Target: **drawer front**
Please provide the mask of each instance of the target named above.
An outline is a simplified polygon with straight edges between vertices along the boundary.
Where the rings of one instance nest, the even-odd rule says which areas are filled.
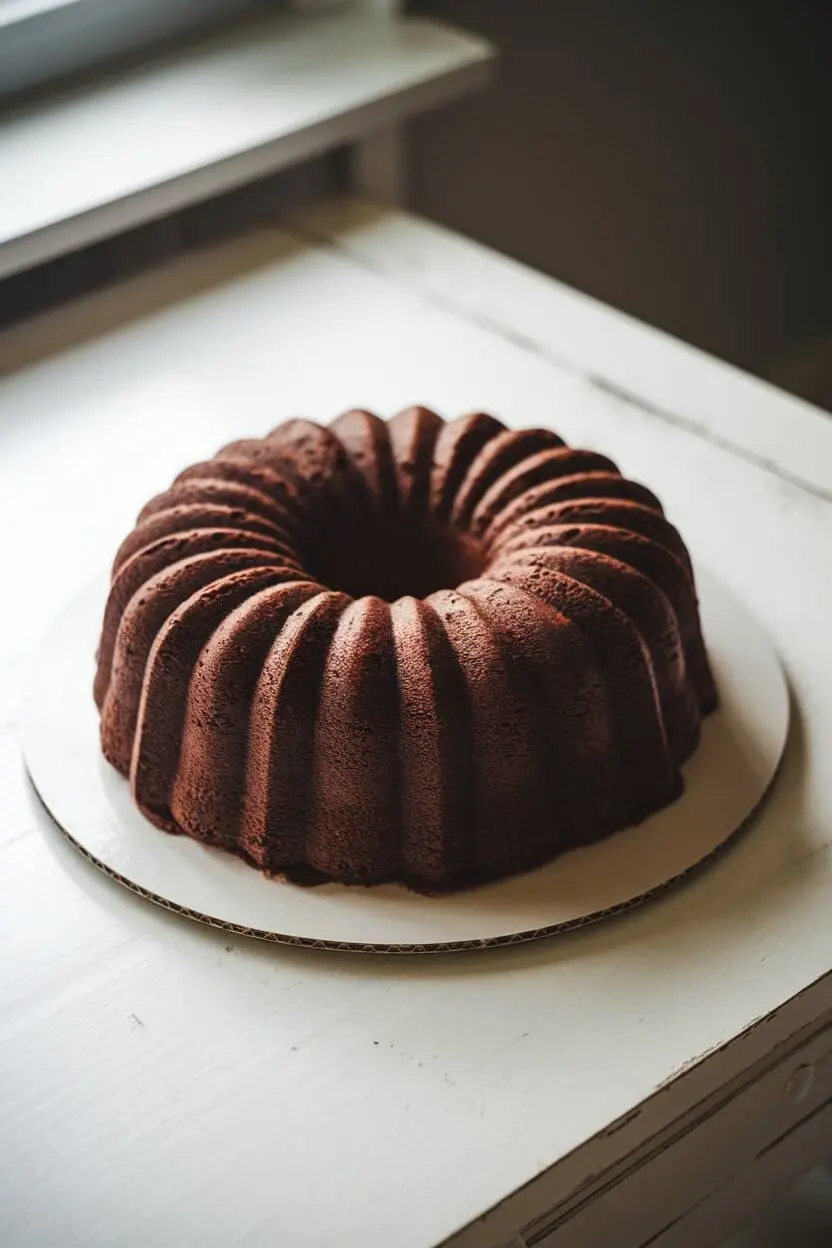
[[[709,1098],[636,1151],[571,1202],[566,1202],[524,1227],[512,1243],[527,1248],[585,1248],[589,1244],[616,1244],[616,1248],[681,1247],[684,1221],[699,1209],[704,1234],[704,1210],[713,1197],[712,1212],[722,1208],[730,1214],[729,1202],[715,1200],[718,1194],[736,1183],[735,1195],[754,1189],[753,1175],[764,1185],[763,1198],[832,1150],[832,1026],[827,1026],[776,1063],[753,1071]],[[697,1248],[706,1248],[711,1239],[697,1239]]]

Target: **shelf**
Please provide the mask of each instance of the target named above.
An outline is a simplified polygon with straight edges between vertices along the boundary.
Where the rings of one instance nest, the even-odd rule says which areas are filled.
[[[238,27],[233,32],[7,115],[0,122],[0,278],[12,273],[365,136],[476,89],[487,82],[495,52],[485,41],[430,21],[357,13],[280,17]]]

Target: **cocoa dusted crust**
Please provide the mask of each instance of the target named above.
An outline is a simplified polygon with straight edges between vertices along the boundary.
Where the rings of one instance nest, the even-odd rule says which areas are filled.
[[[288,420],[265,438],[239,441],[181,473],[169,490],[149,502],[117,554],[100,642],[95,686],[104,755],[130,781],[136,805],[159,827],[231,851],[265,872],[301,882],[402,883],[426,893],[458,889],[532,868],[575,846],[600,839],[672,802],[682,790],[679,766],[698,744],[701,718],[716,706],[687,549],[653,494],[598,453],[570,448],[549,429],[512,430],[480,412],[447,423],[432,411],[416,406],[386,422],[366,411],[349,411],[327,428],[304,420]]]

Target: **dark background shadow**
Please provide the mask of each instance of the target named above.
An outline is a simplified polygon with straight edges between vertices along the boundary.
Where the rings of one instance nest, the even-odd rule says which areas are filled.
[[[414,122],[409,128],[410,207],[705,349],[832,408],[832,183],[827,155],[832,118],[832,6],[819,2],[635,0],[625,4],[610,0],[411,0],[409,10],[447,19],[489,37],[500,49],[499,81],[491,90]]]

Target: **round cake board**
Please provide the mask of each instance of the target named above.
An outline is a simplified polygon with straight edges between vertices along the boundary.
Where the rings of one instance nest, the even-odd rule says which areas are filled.
[[[701,745],[683,769],[686,789],[681,799],[652,817],[601,842],[568,853],[532,873],[452,895],[425,897],[395,885],[368,888],[333,885],[305,888],[265,877],[232,855],[157,830],[133,807],[127,782],[101,757],[98,736],[98,715],[92,697],[93,662],[107,586],[102,579],[73,600],[47,632],[36,659],[24,717],[24,753],[30,776],[46,808],[72,844],[99,869],[151,902],[213,926],[272,941],[353,951],[416,952],[497,946],[549,936],[620,913],[662,893],[711,858],[745,827],[771,786],[786,742],[789,710],[787,686],[773,645],[749,611],[717,579],[701,573],[698,580],[704,631],[719,692],[720,709],[705,721]]]

